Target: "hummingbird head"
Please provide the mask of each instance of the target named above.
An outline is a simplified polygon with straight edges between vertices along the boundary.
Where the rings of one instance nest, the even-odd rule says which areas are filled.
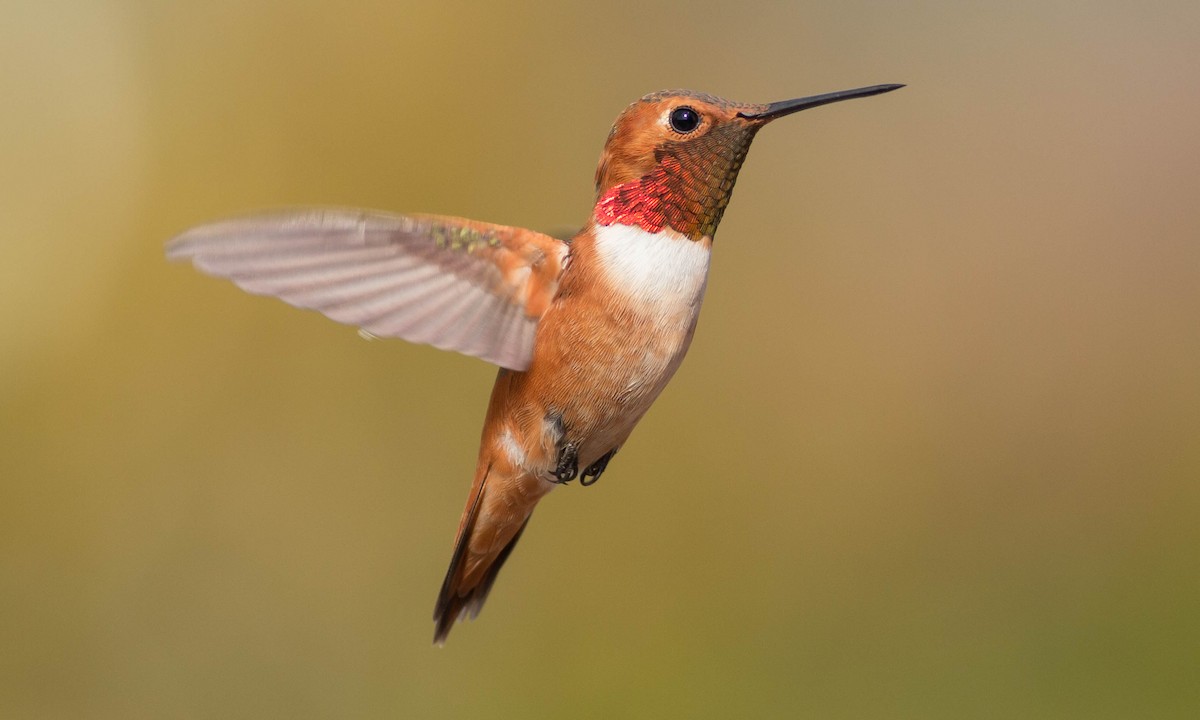
[[[842,100],[888,92],[903,85],[880,85],[766,104],[740,104],[709,95],[684,90],[662,91],[648,95],[629,106],[616,120],[602,152],[595,178],[597,197],[593,219],[602,226],[616,223],[634,225],[655,233],[667,227],[694,240],[713,236],[730,198],[739,171],[755,135],[766,123],[797,111]]]

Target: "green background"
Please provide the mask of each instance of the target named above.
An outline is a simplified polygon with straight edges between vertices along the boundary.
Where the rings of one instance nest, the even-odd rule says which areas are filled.
[[[16,0],[5,5],[0,48],[0,710],[3,718],[515,717],[1196,718],[1200,693],[1200,3],[1179,2],[589,3],[80,2]],[[325,203],[451,214],[548,230],[577,227],[590,213],[593,167],[613,117],[644,92],[682,86],[754,103],[884,82],[909,83],[905,90],[791,116],[759,134],[719,234],[704,315],[688,361],[598,486],[557,490],[543,504],[479,621],[458,626],[444,650],[432,648],[430,615],[472,472],[492,368],[476,360],[393,341],[365,342],[351,329],[164,262],[162,242],[192,224],[264,207]]]

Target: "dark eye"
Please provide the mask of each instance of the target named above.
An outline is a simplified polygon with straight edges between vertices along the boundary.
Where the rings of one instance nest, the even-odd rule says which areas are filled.
[[[698,112],[691,107],[683,106],[672,110],[669,117],[669,121],[672,129],[679,133],[684,134],[690,133],[697,128],[700,122],[700,116]]]

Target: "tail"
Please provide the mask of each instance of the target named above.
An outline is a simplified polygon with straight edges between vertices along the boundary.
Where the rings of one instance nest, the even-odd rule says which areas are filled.
[[[531,498],[518,490],[515,498],[500,496],[512,493],[521,483],[506,483],[503,479],[494,477],[494,467],[490,463],[483,468],[482,477],[473,489],[461,523],[453,555],[436,603],[433,618],[436,624],[434,642],[438,647],[444,644],[455,622],[465,615],[473,619],[480,611],[500,570],[523,533],[540,493]],[[533,502],[520,502],[527,498]]]

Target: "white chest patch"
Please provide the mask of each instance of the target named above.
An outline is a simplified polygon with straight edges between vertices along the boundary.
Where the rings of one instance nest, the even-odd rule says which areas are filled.
[[[601,266],[613,286],[647,311],[670,316],[683,314],[693,318],[698,311],[704,294],[711,252],[706,243],[693,241],[670,230],[653,234],[635,226],[616,224],[596,227],[596,244]]]

